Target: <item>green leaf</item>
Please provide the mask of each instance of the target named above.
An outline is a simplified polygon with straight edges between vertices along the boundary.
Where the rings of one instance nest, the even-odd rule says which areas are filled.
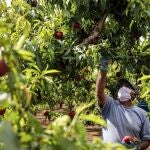
[[[3,107],[1,108],[6,107],[9,105],[9,104],[11,100],[11,96],[10,93],[0,93],[0,108]]]
[[[97,116],[93,114],[86,115],[82,114],[78,117],[81,119],[91,121],[97,124],[104,126],[106,126],[106,121],[105,123],[104,119],[100,118],[100,116]]]
[[[58,128],[67,126],[68,123],[70,123],[70,119],[69,116],[65,115],[64,116],[57,118],[52,124],[53,128],[59,129]],[[50,126],[51,128],[51,125]]]
[[[77,109],[76,112],[78,116],[83,110],[84,110],[88,108],[94,104],[95,102],[96,101],[91,101],[93,102],[81,104]]]
[[[141,98],[145,98],[146,97],[150,94],[150,90],[146,90],[145,92],[144,90],[141,96]]]
[[[53,82],[52,78],[48,77],[44,77],[45,80],[49,83],[53,83]]]
[[[150,79],[150,75],[144,75],[138,80],[145,80]]]
[[[150,44],[146,45],[145,47],[143,47],[142,51],[144,52],[148,50],[149,53],[150,51]]]
[[[40,72],[41,72],[41,71],[37,65],[32,63],[29,65],[34,68]]]
[[[33,62],[33,57],[34,57],[33,53],[25,50],[20,50],[15,52],[19,55],[20,55],[21,58],[25,60]]]
[[[33,69],[26,69],[22,71],[28,73],[33,73],[37,75],[41,73],[37,70]]]
[[[61,73],[61,71],[53,69],[51,70],[43,71],[42,75],[43,73],[43,75],[52,74],[57,74]]]
[[[19,113],[13,110],[11,109],[13,108],[9,108],[10,110],[8,114],[10,114],[6,116],[7,120],[8,121],[14,124],[17,123],[18,123],[19,117]],[[7,109],[7,111],[8,111],[8,110]]]
[[[3,33],[8,31],[7,27],[1,24],[0,25],[0,33]]]
[[[35,132],[38,133],[42,133],[43,131],[43,129],[40,123],[32,114],[28,112],[27,114],[29,119],[29,126],[30,124],[33,129],[34,127]]]
[[[75,57],[70,57],[72,56],[68,57],[63,57],[63,59],[74,60],[75,60]]]
[[[14,47],[15,50],[20,50],[23,45],[25,41],[26,37],[25,35],[22,35],[19,40]]]
[[[145,12],[146,12],[149,17],[150,15],[150,10],[146,10]]]
[[[27,134],[26,132],[23,132],[19,133],[20,138],[20,142],[24,143],[27,142],[25,143],[32,141],[33,139],[31,134]]]
[[[134,20],[132,20],[129,26],[130,31],[134,23]]]

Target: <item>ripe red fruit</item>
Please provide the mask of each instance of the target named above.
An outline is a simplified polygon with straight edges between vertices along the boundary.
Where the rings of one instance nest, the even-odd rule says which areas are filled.
[[[37,0],[31,0],[31,5],[32,7],[36,7],[37,5]]]
[[[75,21],[75,22],[72,23],[72,28],[75,29],[80,29],[80,23],[79,23]]]
[[[59,31],[57,31],[54,33],[54,37],[57,39],[62,40],[63,38],[63,32]]]
[[[44,116],[48,116],[49,115],[49,111],[45,111],[44,114]]]
[[[68,115],[69,115],[71,119],[73,119],[76,113],[75,111],[70,111]]]
[[[130,144],[132,140],[132,136],[125,136],[122,140],[123,144],[124,143]]]
[[[0,76],[4,76],[8,71],[8,67],[4,60],[0,60]]]
[[[4,115],[6,111],[6,108],[2,108],[4,109],[0,109],[0,116]]]

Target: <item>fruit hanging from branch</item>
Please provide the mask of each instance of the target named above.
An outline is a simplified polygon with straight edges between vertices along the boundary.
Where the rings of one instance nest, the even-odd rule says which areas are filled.
[[[32,7],[36,7],[38,2],[37,0],[31,0],[31,5]]]
[[[4,60],[0,60],[0,76],[3,76],[7,74],[9,70],[7,65],[5,61]]]
[[[125,136],[122,140],[122,142],[127,144],[131,144],[132,138],[132,136]]]
[[[76,29],[80,29],[80,23],[76,21],[72,22],[72,28],[76,30]]]
[[[0,108],[0,116],[3,116],[5,114],[6,110],[6,108],[2,108],[1,110]]]
[[[63,36],[64,38],[63,33],[62,31],[56,31],[54,34],[55,39],[62,40],[63,40]]]
[[[71,119],[73,119],[76,113],[73,109],[72,112],[71,110],[68,114]]]

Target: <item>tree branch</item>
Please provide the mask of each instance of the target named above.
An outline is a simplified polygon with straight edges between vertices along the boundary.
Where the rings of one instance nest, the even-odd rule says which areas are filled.
[[[105,10],[102,16],[99,20],[93,31],[91,35],[85,39],[84,40],[80,45],[82,46],[83,45],[87,45],[93,42],[94,40],[95,42],[95,40],[99,35],[100,31],[101,31],[107,17],[108,14]]]

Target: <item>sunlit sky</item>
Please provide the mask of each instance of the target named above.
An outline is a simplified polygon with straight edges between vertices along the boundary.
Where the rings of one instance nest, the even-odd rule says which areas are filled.
[[[11,0],[6,0],[7,6],[10,6],[11,4]]]

